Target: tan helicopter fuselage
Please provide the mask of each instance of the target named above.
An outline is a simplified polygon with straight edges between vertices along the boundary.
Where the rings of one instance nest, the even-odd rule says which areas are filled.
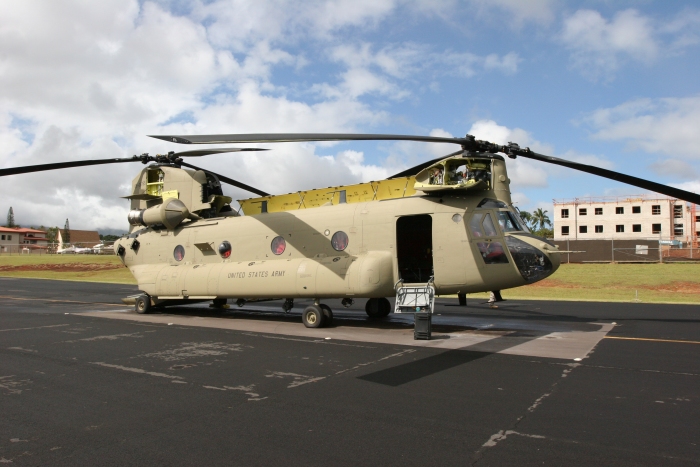
[[[492,159],[492,182],[487,190],[446,192],[377,201],[338,204],[290,211],[186,221],[174,228],[148,227],[119,240],[114,248],[123,247],[121,257],[138,282],[139,289],[155,299],[199,299],[332,298],[387,297],[395,295],[395,286],[400,279],[426,283],[432,274],[437,294],[448,294],[498,290],[524,285],[543,278],[526,279],[514,254],[506,245],[515,241],[542,255],[549,264],[548,276],[559,267],[559,254],[553,246],[523,231],[506,231],[498,225],[499,211],[514,215],[504,161],[500,157]],[[500,247],[500,261],[489,262],[484,245]],[[347,240],[337,252],[331,239],[338,232],[346,233]],[[469,223],[487,218],[494,228],[479,231]],[[273,239],[282,237],[286,246],[283,252],[273,250]],[[223,258],[218,249],[225,241],[231,245],[230,256]],[[490,199],[499,203],[483,203]]]

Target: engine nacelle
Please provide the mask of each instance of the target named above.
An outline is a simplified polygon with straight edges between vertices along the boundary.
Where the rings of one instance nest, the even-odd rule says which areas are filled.
[[[158,225],[162,225],[171,230],[181,223],[184,219],[192,217],[186,205],[181,201],[175,198],[171,198],[165,200],[162,204],[143,210],[131,210],[128,215],[128,220],[131,225],[153,226]]]

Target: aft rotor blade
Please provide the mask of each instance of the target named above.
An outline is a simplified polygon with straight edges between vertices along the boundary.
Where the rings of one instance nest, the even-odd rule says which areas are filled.
[[[466,144],[472,139],[463,138],[439,137],[408,135],[370,134],[319,133],[263,133],[261,134],[232,134],[210,135],[150,135],[148,136],[166,141],[184,144],[210,144],[233,143],[300,142],[343,141],[391,141],[396,140],[439,143]]]
[[[180,157],[199,157],[214,154],[234,152],[262,151],[266,151],[270,149],[260,148],[215,148],[211,149],[207,149],[186,151],[178,152],[173,155]]]
[[[221,181],[231,185],[256,194],[260,196],[269,196],[269,193],[268,193],[232,179],[209,170],[198,167],[184,162],[180,162],[180,165],[188,167],[196,170],[200,170],[213,175],[217,177]]]
[[[510,151],[511,154],[518,156],[558,165],[628,184],[634,186],[700,205],[700,195],[659,183],[598,167],[566,160],[540,154],[533,152],[528,149],[518,149]],[[509,146],[504,146],[500,152],[504,152],[509,153]]]
[[[133,158],[117,158],[113,159],[91,160],[76,161],[37,165],[0,169],[0,176],[4,176],[28,173],[54,170],[75,167],[98,165],[107,164],[127,162],[141,162],[141,158],[135,157]]]

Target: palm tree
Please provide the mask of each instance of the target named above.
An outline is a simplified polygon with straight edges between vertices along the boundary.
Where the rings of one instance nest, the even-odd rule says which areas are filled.
[[[547,215],[547,211],[541,208],[537,208],[531,216],[531,222],[533,223],[533,227],[543,229],[547,227],[552,225],[551,221]]]

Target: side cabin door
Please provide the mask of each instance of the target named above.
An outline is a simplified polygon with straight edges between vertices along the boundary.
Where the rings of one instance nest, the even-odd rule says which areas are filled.
[[[404,216],[397,218],[396,231],[397,259],[399,277],[406,283],[426,283],[433,274],[433,241],[432,230],[433,220],[431,215],[424,214],[422,215]]]

